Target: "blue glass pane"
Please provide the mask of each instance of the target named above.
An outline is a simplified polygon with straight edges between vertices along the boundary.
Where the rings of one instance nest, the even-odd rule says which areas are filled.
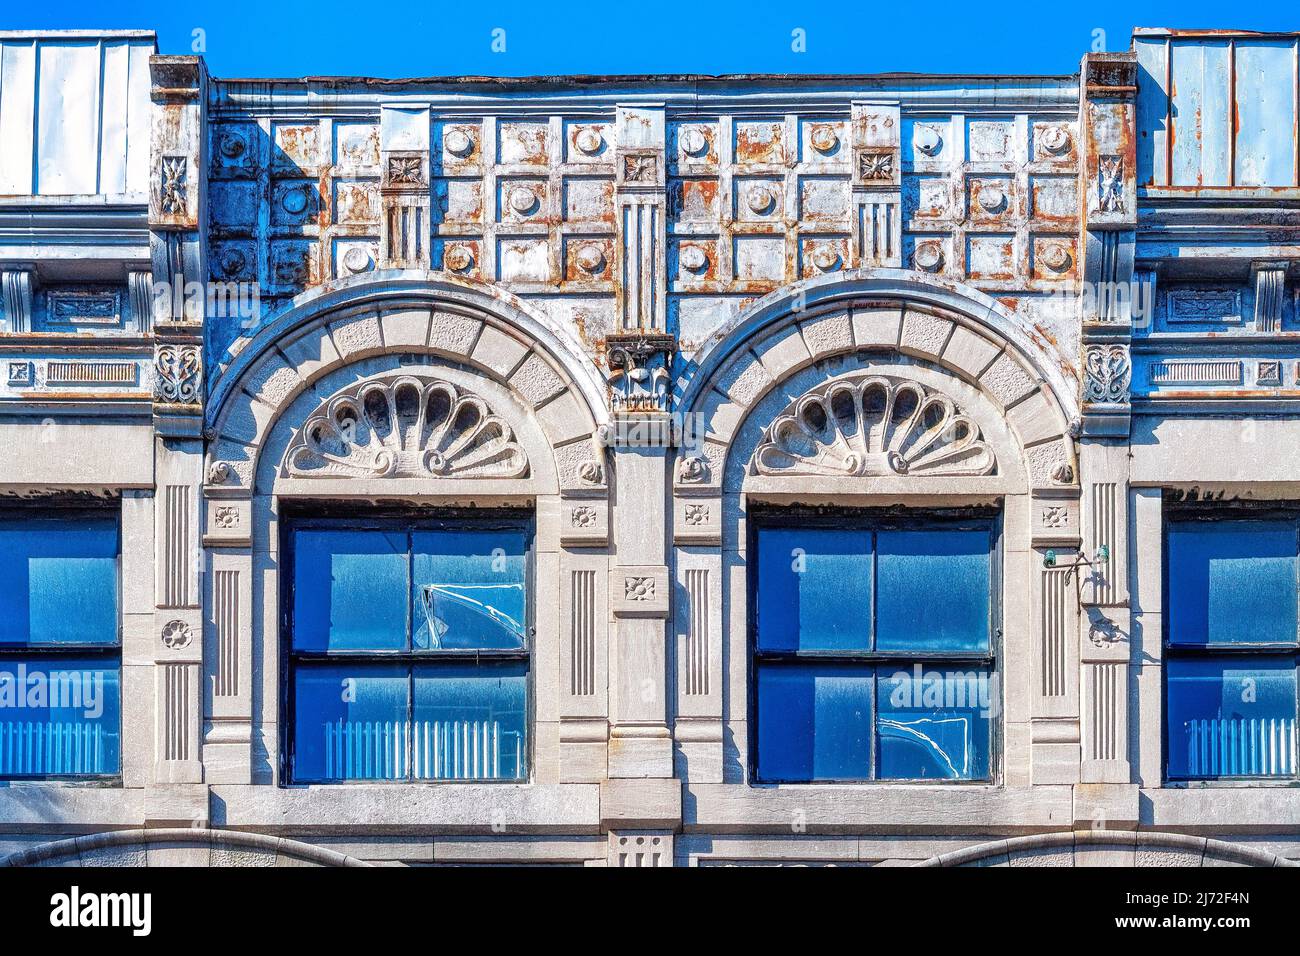
[[[413,775],[418,779],[491,779],[520,780],[526,778],[526,696],[527,676],[524,662],[507,664],[416,667],[413,742]]]
[[[1172,778],[1207,778],[1225,776],[1288,776],[1296,774],[1296,667],[1294,657],[1252,656],[1248,659],[1216,658],[1189,660],[1173,658],[1166,662],[1168,775]]]
[[[1212,644],[1293,642],[1297,641],[1296,530],[1289,522],[1232,522],[1215,523],[1201,522],[1169,525],[1168,539],[1169,636],[1173,642],[1187,644]]]
[[[399,664],[333,665],[301,665],[295,673],[294,754],[293,776],[296,781],[382,779],[406,779],[410,772],[408,711],[409,669]]]
[[[118,534],[116,517],[79,517],[0,520],[0,579],[5,585],[0,591],[0,643],[41,645],[70,644],[115,644],[118,640]]]
[[[414,645],[415,649],[525,648],[525,597],[526,539],[521,531],[478,531],[418,531],[413,534],[413,571]]]
[[[56,656],[46,657],[0,658],[0,776],[103,775],[119,773],[120,758],[120,666],[117,662]]]
[[[300,650],[402,650],[407,648],[408,580],[407,535],[378,531],[300,530],[295,535],[294,646]]]
[[[871,532],[830,529],[798,529],[762,528],[758,536],[758,644],[762,650],[868,650],[870,638],[872,567]]]
[[[954,530],[946,531],[881,531],[877,536],[877,651],[984,651],[989,647],[990,537],[988,530]]]
[[[862,780],[870,777],[872,672],[867,668],[768,665],[758,669],[758,766],[762,779],[785,781],[838,780]]]
[[[990,720],[998,705],[998,697],[987,669],[942,670],[917,666],[907,671],[881,672],[878,679],[877,726],[879,741],[879,779],[984,779],[989,777]]]

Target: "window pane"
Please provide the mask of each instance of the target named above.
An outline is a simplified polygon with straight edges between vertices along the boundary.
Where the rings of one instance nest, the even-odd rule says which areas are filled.
[[[871,532],[830,529],[798,529],[762,528],[758,534],[759,565],[757,611],[759,649],[767,650],[868,650],[870,638],[872,565]]]
[[[116,517],[79,517],[0,520],[0,579],[6,584],[0,591],[0,643],[41,645],[114,644],[118,642],[118,573],[117,568],[118,538]]]
[[[405,534],[374,531],[302,530],[295,533],[294,648],[313,651],[364,650],[403,650],[407,648],[408,578],[407,538]]]
[[[1172,642],[1185,644],[1294,643],[1297,635],[1296,528],[1289,522],[1230,522],[1215,523],[1205,522],[1170,524],[1168,535],[1169,636]]]
[[[758,669],[758,769],[764,780],[792,781],[869,779],[870,775],[872,674],[870,668],[766,665]]]
[[[877,651],[984,651],[989,647],[990,537],[988,530],[956,530],[948,531],[881,531],[877,536]]]
[[[118,773],[120,760],[120,667],[117,662],[56,656],[52,657],[0,657],[0,776],[92,775]]]
[[[293,777],[296,781],[378,779],[403,779],[409,777],[408,723],[409,668],[397,664],[317,665],[300,665],[295,673],[294,754]]]
[[[478,531],[417,531],[413,536],[413,604],[414,648],[419,649],[511,648],[520,650],[526,646],[525,578],[526,542],[523,532],[504,530]]]
[[[526,775],[526,665],[519,663],[484,665],[417,665],[415,672],[415,724],[413,730],[413,775],[419,779],[524,779]]]
[[[1296,773],[1296,670],[1294,658],[1254,655],[1247,659],[1213,657],[1190,660],[1174,658],[1167,661],[1168,775],[1174,778],[1291,775]]]
[[[984,779],[989,777],[989,722],[998,700],[987,669],[955,670],[922,669],[919,664],[910,671],[881,672],[878,683],[879,778],[886,779]]]

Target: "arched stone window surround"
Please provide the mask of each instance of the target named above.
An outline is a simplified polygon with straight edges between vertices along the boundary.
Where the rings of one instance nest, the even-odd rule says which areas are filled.
[[[694,478],[679,469],[676,479],[679,490],[722,488],[722,474],[739,475],[737,460],[746,462],[763,430],[810,382],[795,376],[810,365],[859,351],[917,359],[938,367],[985,395],[1016,432],[1032,488],[1056,488],[1077,484],[1077,463],[1069,432],[1078,415],[1077,392],[1048,349],[1037,342],[1001,304],[976,291],[950,283],[922,279],[904,270],[878,270],[811,280],[767,296],[717,334],[696,357],[689,376],[679,383],[679,410],[703,416],[703,476]],[[1051,473],[1059,464],[1069,468],[1067,480],[1057,480]],[[683,460],[695,453],[687,448]]]
[[[1054,543],[1078,532],[1078,468],[1071,423],[1078,417],[1076,390],[1052,353],[998,303],[972,290],[895,269],[812,279],[768,296],[724,329],[698,353],[690,377],[679,383],[679,409],[701,417],[702,444],[681,449],[674,474],[674,533],[680,600],[677,612],[677,685],[697,692],[678,692],[676,736],[696,780],[737,782],[747,779],[748,656],[745,511],[748,502],[947,507],[1003,502],[1003,726],[999,782],[1027,786],[1031,754],[1029,719],[1035,709],[1032,673],[1037,628],[1032,619],[1041,588],[1033,548],[1043,540],[1041,514],[1057,506],[1072,518],[1071,530],[1051,529]],[[762,476],[750,464],[770,425],[800,397],[839,377],[882,374],[917,383],[947,396],[975,422],[997,457],[996,474],[976,477],[888,476]],[[721,594],[720,607],[693,614],[691,603],[704,593]],[[1077,664],[1069,692],[1077,696]]]
[[[589,482],[576,475],[576,469],[591,458],[586,440],[608,419],[600,376],[591,360],[562,329],[538,317],[507,293],[459,284],[431,273],[380,273],[304,295],[289,310],[245,341],[214,382],[204,422],[209,444],[209,485],[224,486],[230,494],[252,493],[257,464],[273,423],[290,402],[328,373],[377,355],[422,356],[459,363],[507,387],[535,414],[555,453],[561,484],[579,489],[604,488],[605,481]],[[223,480],[214,480],[212,465],[226,465]],[[443,319],[430,325],[429,316],[435,314]]]
[[[557,676],[568,666],[559,633],[570,597],[564,585],[573,567],[603,566],[607,535],[607,466],[595,436],[607,413],[594,364],[568,338],[504,295],[405,272],[307,297],[246,343],[218,380],[209,404],[205,542],[209,553],[209,602],[214,620],[222,614],[212,581],[220,570],[235,573],[239,595],[241,700],[209,699],[204,747],[250,748],[253,778],[263,780],[278,773],[279,715],[278,607],[279,601],[277,512],[284,500],[382,500],[445,506],[519,505],[535,507],[534,578],[537,593],[560,597],[537,602],[534,639],[533,778],[538,782],[557,781],[559,720],[572,709],[603,722],[606,712],[603,624],[593,642],[598,652],[596,689],[572,706]],[[507,422],[529,461],[528,473],[518,478],[294,477],[282,469],[285,452],[304,423],[333,396],[364,381],[387,381],[411,375],[444,382],[477,396]],[[212,684],[222,654],[205,654],[206,683]],[[225,508],[237,512],[226,527],[214,518]]]

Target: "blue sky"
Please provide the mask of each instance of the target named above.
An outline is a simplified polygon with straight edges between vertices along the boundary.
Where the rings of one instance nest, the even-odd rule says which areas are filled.
[[[237,0],[180,3],[74,0],[10,1],[0,16],[0,29],[140,27],[157,30],[163,53],[189,53],[199,29],[210,68],[216,76],[374,75],[389,76],[676,72],[872,73],[897,71],[952,73],[1070,73],[1096,41],[1110,51],[1127,50],[1134,25],[1300,30],[1296,5],[1276,0],[1237,0],[1228,6],[1199,0],[1151,3],[1111,0],[1091,3],[981,4],[943,0],[881,4],[862,2],[771,2],[767,0],[688,0],[683,4],[597,0],[453,0],[395,3],[324,0],[308,3]],[[796,52],[796,30],[803,30],[804,52]]]

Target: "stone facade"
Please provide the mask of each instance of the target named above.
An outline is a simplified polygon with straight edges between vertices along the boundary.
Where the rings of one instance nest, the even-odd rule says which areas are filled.
[[[510,862],[653,866],[759,863],[1271,863],[1299,857],[1300,788],[1166,782],[1162,757],[1163,510],[1176,500],[1300,500],[1300,352],[1296,38],[1138,31],[1130,53],[1086,54],[1076,76],[975,78],[900,76],[369,81],[213,79],[200,57],[158,55],[152,34],[0,34],[6,82],[0,88],[0,495],[12,500],[111,500],[121,522],[122,766],[115,780],[0,782],[0,853],[15,862],[408,863]],[[758,785],[750,778],[749,510],[793,506],[997,509],[1001,517],[1001,702],[991,783]],[[327,501],[344,510],[379,501],[409,510],[513,505],[535,516],[530,775],[525,782],[293,784],[284,778],[281,535],[285,509]],[[345,441],[343,456],[319,451],[340,406],[403,391],[448,394],[482,413],[413,448]],[[866,387],[920,397],[966,431],[927,438],[913,422],[859,442],[832,427],[807,450],[830,402]],[[1195,106],[1206,132],[1174,134]],[[1225,102],[1250,114],[1230,134]]]

